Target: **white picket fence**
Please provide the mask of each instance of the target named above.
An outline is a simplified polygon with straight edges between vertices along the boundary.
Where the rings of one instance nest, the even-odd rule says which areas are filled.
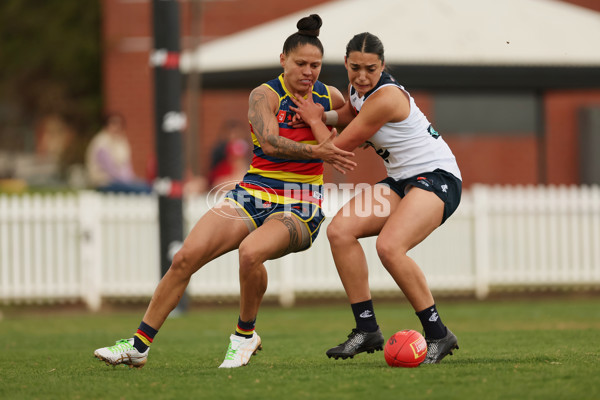
[[[43,195],[0,195],[0,303],[9,304],[66,302],[83,300],[91,310],[98,310],[103,299],[129,300],[150,297],[160,278],[157,198],[153,196],[131,195],[109,195],[84,191],[79,193]],[[516,187],[476,186],[464,193],[460,208],[446,223],[412,251],[411,255],[424,270],[432,291],[448,293],[473,293],[484,299],[491,291],[509,289],[600,287],[600,186],[567,187],[539,186]],[[325,233],[325,221],[319,238],[310,250],[268,262],[269,284],[267,295],[277,297],[282,304],[292,305],[297,296],[329,297],[340,296],[344,293],[331,256]],[[191,298],[222,298],[237,297],[239,292],[237,252],[232,252],[207,265],[194,275],[188,289]],[[399,293],[397,287],[378,260],[373,238],[361,240],[369,262],[371,287],[374,294]],[[188,230],[208,209],[207,198],[199,197],[185,200],[184,221]],[[345,194],[333,192],[323,206],[330,217],[348,198]]]

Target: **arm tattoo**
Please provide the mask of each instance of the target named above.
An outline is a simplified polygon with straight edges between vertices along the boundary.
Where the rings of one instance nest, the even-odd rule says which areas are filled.
[[[311,148],[307,145],[302,143],[296,142],[290,139],[284,138],[278,135],[271,135],[267,137],[268,142],[276,149],[274,155],[279,158],[296,159],[300,159],[313,158],[312,155],[313,153]]]
[[[260,141],[264,140],[265,129],[265,125],[263,116],[268,115],[270,112],[268,105],[268,101],[266,96],[264,93],[253,91],[250,96],[249,115],[249,119],[252,124],[253,129],[255,134]]]
[[[280,158],[295,159],[309,159],[313,158],[313,152],[310,146],[290,139],[279,136],[280,133],[271,131],[268,123],[264,123],[268,118],[272,117],[268,102],[267,96],[263,93],[259,91],[253,91],[250,96],[249,107],[249,119],[252,125],[254,133],[261,144],[266,143],[273,147],[274,151],[273,156]]]

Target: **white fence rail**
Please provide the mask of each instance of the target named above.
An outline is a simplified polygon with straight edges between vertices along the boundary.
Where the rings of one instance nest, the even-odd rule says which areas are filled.
[[[70,194],[36,195],[0,195],[0,304],[45,303],[84,300],[92,310],[100,308],[102,299],[114,298],[123,299],[148,298],[160,279],[157,199],[153,196],[127,195],[106,195],[90,191]],[[574,287],[600,287],[600,188],[596,186],[568,187],[502,187],[477,186],[464,193],[461,205],[453,217],[410,253],[424,270],[433,291],[451,293],[474,293],[481,299],[492,290],[507,288]],[[310,250],[268,262],[269,280],[268,296],[277,296],[283,304],[292,304],[297,295],[323,296],[342,295],[343,289],[334,266],[325,234],[326,222],[322,226],[321,236]],[[187,292],[192,297],[234,297],[238,295],[237,252],[232,252],[210,263],[195,274]],[[398,292],[396,285],[378,261],[373,238],[362,240],[369,263],[371,288],[375,292]],[[188,230],[208,209],[206,199],[201,197],[185,200],[184,217]],[[333,192],[324,207],[327,215],[331,217],[346,199]]]

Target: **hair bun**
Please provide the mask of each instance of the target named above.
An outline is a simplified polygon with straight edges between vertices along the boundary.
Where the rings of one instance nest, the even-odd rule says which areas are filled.
[[[320,16],[316,14],[311,14],[310,16],[300,19],[297,24],[298,34],[308,36],[318,37],[320,33],[320,28],[322,25],[322,20]]]

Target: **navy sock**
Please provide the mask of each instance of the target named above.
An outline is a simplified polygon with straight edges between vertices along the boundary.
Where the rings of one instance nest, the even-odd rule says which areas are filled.
[[[362,302],[351,304],[352,309],[356,323],[357,329],[368,332],[373,332],[377,331],[378,327],[374,311],[372,300],[368,300]]]
[[[137,331],[134,336],[134,343],[133,345],[139,352],[144,353],[152,343],[154,338],[158,331],[146,324],[142,321]]]
[[[427,339],[440,339],[446,336],[447,332],[447,328],[442,322],[437,311],[435,304],[423,310],[415,313],[419,318],[422,325]]]
[[[256,319],[255,319],[251,321],[244,322],[246,321],[242,321],[240,317],[238,317],[238,323],[236,327],[235,335],[247,338],[249,338],[253,336],[255,329]]]

